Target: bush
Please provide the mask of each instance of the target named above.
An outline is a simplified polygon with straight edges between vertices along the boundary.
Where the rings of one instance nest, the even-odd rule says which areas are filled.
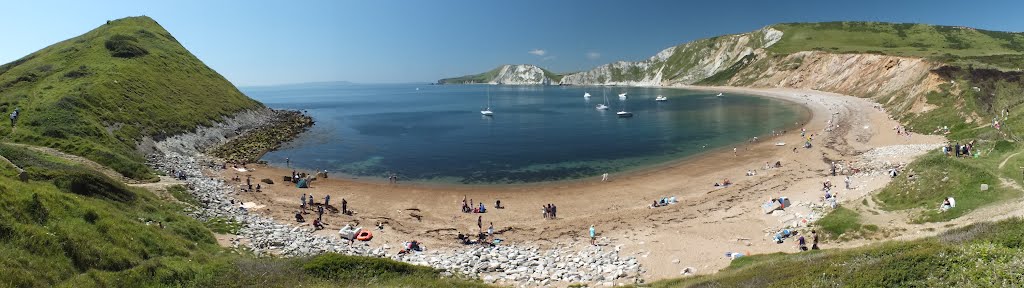
[[[303,265],[302,268],[306,273],[319,278],[348,281],[357,280],[363,280],[375,278],[388,278],[397,277],[403,275],[432,275],[437,273],[432,268],[421,266],[417,266],[385,259],[349,256],[331,253],[318,256]]]
[[[129,202],[135,200],[136,194],[123,184],[115,181],[104,175],[93,174],[96,172],[77,170],[68,170],[54,179],[54,183],[64,191],[85,196],[100,197],[121,202]]]
[[[105,46],[110,52],[112,56],[122,58],[133,58],[147,55],[148,51],[140,46],[137,39],[135,37],[119,34],[111,36],[105,43]]]

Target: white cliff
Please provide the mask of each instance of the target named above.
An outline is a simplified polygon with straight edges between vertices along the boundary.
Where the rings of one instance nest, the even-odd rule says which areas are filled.
[[[561,79],[560,84],[577,85],[611,85],[656,86],[679,84],[692,84],[723,71],[744,57],[771,46],[782,38],[783,32],[770,27],[766,27],[759,30],[747,33],[722,36],[694,41],[665,49],[645,61],[631,62],[623,61],[602,65],[590,70],[566,75]]]
[[[559,81],[550,77],[559,77],[554,74],[534,65],[524,64],[519,65],[503,65],[490,71],[484,73],[453,78],[442,79],[437,82],[440,84],[479,84],[483,83],[501,85],[550,85]]]

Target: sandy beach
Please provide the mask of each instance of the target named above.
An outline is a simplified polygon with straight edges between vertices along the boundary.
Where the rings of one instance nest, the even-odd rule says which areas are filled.
[[[823,208],[821,185],[827,179],[837,186],[840,203],[862,197],[886,185],[890,179],[877,172],[884,167],[867,163],[907,163],[930,147],[945,143],[941,136],[899,135],[892,129],[899,124],[870,100],[810,90],[688,86],[679,88],[748,94],[781,99],[802,104],[813,113],[808,123],[802,123],[814,146],[808,149],[801,147],[805,139],[797,128],[782,135],[760,137],[759,141],[736,144],[736,153],[729,147],[656,167],[610,175],[610,181],[602,182],[599,175],[584,180],[516,185],[473,186],[398,183],[332,178],[315,180],[307,190],[280,181],[292,172],[292,168],[250,164],[251,171],[243,173],[232,169],[208,171],[211,175],[242,186],[246,175],[252,175],[254,185],[261,179],[273,179],[274,185],[261,184],[262,192],[236,192],[234,198],[257,205],[249,211],[271,217],[282,223],[293,223],[301,194],[314,194],[317,203],[323,203],[323,196],[330,195],[332,205],[338,208],[343,198],[355,215],[324,214],[327,229],[316,233],[334,237],[338,228],[347,224],[370,228],[383,221],[384,230],[372,229],[375,236],[370,245],[392,247],[388,253],[394,254],[403,241],[419,240],[436,253],[455,252],[465,248],[454,239],[458,233],[474,234],[480,231],[476,222],[481,216],[484,230],[493,222],[497,237],[509,244],[542,248],[589,246],[588,228],[594,224],[598,232],[598,245],[621,248],[622,253],[637,257],[645,272],[640,276],[647,280],[679,276],[684,267],[695,267],[698,274],[711,273],[727,266],[730,260],[723,255],[729,251],[753,254],[797,251],[794,243],[775,244],[770,237],[780,227],[805,225],[802,220],[814,221],[830,208]],[[783,213],[765,214],[760,207],[768,198],[787,197],[795,204]],[[851,176],[854,189],[843,189],[845,175],[832,176],[829,172],[832,161],[859,169],[859,173],[846,169]],[[487,213],[463,213],[460,209],[464,198],[487,205]],[[558,219],[543,219],[541,207],[549,202],[558,206]],[[680,203],[649,209],[654,200],[674,196]],[[765,163],[781,162],[782,168],[765,169]],[[864,153],[873,149],[898,151],[898,153]],[[727,178],[734,184],[727,187],[714,187]],[[500,200],[505,209],[494,209],[495,200]],[[757,171],[756,176],[745,176],[748,170]],[[241,182],[229,181],[236,176],[243,177]],[[315,214],[305,215],[311,221]]]

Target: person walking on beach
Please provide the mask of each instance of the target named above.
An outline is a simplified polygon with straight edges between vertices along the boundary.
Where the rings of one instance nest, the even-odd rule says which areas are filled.
[[[300,199],[300,206],[304,213],[306,210],[306,195],[307,194],[303,193]]]
[[[551,204],[551,209],[552,219],[553,219],[557,218],[557,206],[556,206],[553,204]]]
[[[607,182],[608,180],[609,175],[608,173],[604,173],[602,176],[602,180],[600,181],[604,182]]]
[[[493,222],[490,222],[489,227],[487,231],[489,237],[493,240],[494,229]]]
[[[849,175],[848,174],[845,178],[845,183],[846,189],[852,189],[851,186],[851,181],[852,181]]]
[[[308,206],[312,209],[314,205],[314,199],[315,199],[312,193],[310,193],[308,199]]]
[[[734,152],[734,156],[738,156],[738,151],[737,147],[734,147],[733,152]]]
[[[324,210],[323,206],[318,206],[317,209],[318,216],[317,219],[318,221],[322,222],[322,216],[324,212]]]
[[[482,216],[478,216],[478,220],[477,222],[479,231],[481,232],[483,231],[482,226]]]
[[[330,197],[330,195],[326,195],[325,198],[324,205],[327,206],[329,205]]]
[[[591,225],[589,231],[591,242],[592,245],[596,246],[596,230],[594,225]]]
[[[818,243],[819,242],[819,238],[815,230],[812,230],[812,245],[811,249],[814,250],[819,250]]]
[[[347,215],[349,214],[347,207],[347,200],[343,198],[342,201],[342,214]]]
[[[286,157],[286,167],[290,167],[290,158]]]

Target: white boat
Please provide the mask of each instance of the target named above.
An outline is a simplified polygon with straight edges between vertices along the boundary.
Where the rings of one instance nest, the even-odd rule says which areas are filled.
[[[655,99],[655,101],[667,101],[668,99],[667,97],[660,95],[658,95]]]
[[[590,98],[591,96],[592,95],[587,92],[585,92],[583,96],[585,98]]]
[[[620,100],[624,100],[627,99],[627,93],[625,92],[621,93],[618,96]]]
[[[715,96],[719,97],[723,96],[723,93],[719,93]]]
[[[487,106],[486,108],[481,110],[480,113],[484,116],[492,116],[493,114],[493,112],[490,107],[491,105],[491,101],[489,93],[489,89],[488,87],[487,93],[488,101]]]
[[[607,105],[608,101],[607,96],[605,92],[603,92],[604,103],[597,104],[595,108],[598,110],[605,110],[609,109],[609,106]]]
[[[626,111],[626,102],[623,102],[623,104],[622,108],[618,113],[617,111],[616,115],[621,118],[626,118],[633,117],[633,113],[631,112]]]

